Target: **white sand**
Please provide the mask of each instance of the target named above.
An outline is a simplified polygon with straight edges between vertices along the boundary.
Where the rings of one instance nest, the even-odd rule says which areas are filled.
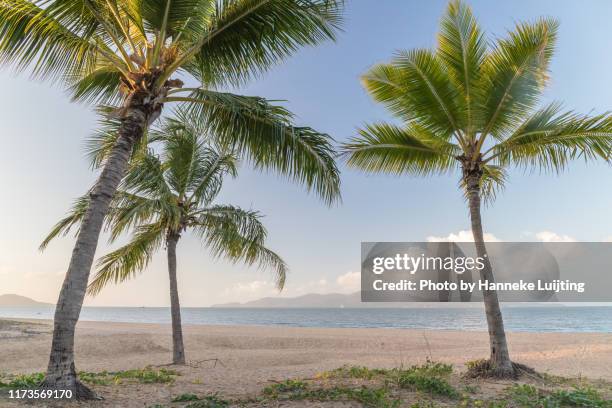
[[[283,380],[289,378],[309,378],[322,371],[336,368],[345,364],[375,367],[394,367],[425,362],[426,358],[452,363],[461,370],[465,361],[488,357],[487,333],[481,332],[401,330],[397,329],[342,329],[318,328],[203,326],[188,325],[184,327],[187,358],[194,366],[181,368],[181,392],[207,393],[218,392],[228,397],[236,397],[256,393],[273,380]],[[171,338],[169,325],[90,322],[79,322],[76,345],[76,362],[78,370],[94,371],[131,369],[168,363],[171,359]],[[538,371],[567,376],[582,376],[612,380],[612,334],[570,333],[509,333],[509,341],[513,360],[529,365]],[[18,330],[5,323],[0,328],[0,359],[0,372],[21,373],[45,371],[50,345],[51,322],[30,320]],[[176,391],[165,386],[156,388],[160,398],[176,395]],[[220,359],[215,367],[213,362],[201,360]]]

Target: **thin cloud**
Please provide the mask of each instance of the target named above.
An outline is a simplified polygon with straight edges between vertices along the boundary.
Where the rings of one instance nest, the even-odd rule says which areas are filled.
[[[425,239],[429,242],[474,242],[472,231],[468,230],[463,230],[456,233],[451,233],[444,237],[430,236]],[[484,240],[487,242],[502,242],[502,240],[489,233],[484,233]]]
[[[559,234],[549,231],[542,231],[535,234],[536,240],[543,242],[576,242],[577,240],[571,236]]]

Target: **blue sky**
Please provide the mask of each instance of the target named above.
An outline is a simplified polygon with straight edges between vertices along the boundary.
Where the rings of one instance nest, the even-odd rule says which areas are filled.
[[[362,174],[343,167],[343,205],[329,208],[305,190],[278,177],[243,169],[238,179],[227,183],[219,201],[262,211],[269,231],[269,246],[282,255],[291,267],[285,297],[307,292],[356,291],[360,241],[417,241],[467,230],[469,226],[465,204],[457,186],[457,175],[421,179]],[[18,293],[51,302],[56,300],[74,241],[69,237],[56,242],[42,255],[36,246],[52,224],[63,215],[73,198],[83,193],[95,179],[83,155],[83,140],[96,126],[95,117],[87,107],[70,103],[62,89],[2,70],[0,81],[5,97],[0,99],[0,136],[3,148],[0,154],[0,184],[2,188],[0,246],[0,293]],[[304,50],[239,92],[287,101],[287,105],[297,116],[298,123],[325,131],[341,141],[353,136],[357,127],[367,122],[392,119],[381,107],[369,100],[358,79],[374,63],[388,60],[395,50],[434,46],[440,17],[446,8],[446,1],[355,0],[347,2],[346,23],[337,43]],[[605,164],[576,162],[562,175],[543,175],[512,170],[507,188],[483,214],[485,231],[502,240],[570,239],[597,241],[612,237],[612,170]],[[585,113],[612,110],[612,25],[608,24],[612,9],[611,1],[518,1],[495,2],[482,0],[469,2],[490,39],[504,35],[516,22],[550,15],[561,22],[558,45],[552,65],[552,79],[543,101],[562,100],[565,107]],[[247,300],[275,293],[266,272],[214,261],[195,239],[186,238],[179,245],[179,285],[184,306],[202,306],[223,302]],[[162,253],[141,277],[122,286],[109,288],[96,298],[86,300],[87,305],[168,305],[167,276]],[[99,254],[109,249],[103,242]]]

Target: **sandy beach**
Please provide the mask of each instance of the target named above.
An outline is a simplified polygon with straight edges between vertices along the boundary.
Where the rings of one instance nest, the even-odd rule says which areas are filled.
[[[119,406],[141,406],[167,400],[178,393],[191,392],[201,394],[217,392],[227,397],[236,398],[252,395],[274,382],[292,378],[311,378],[321,372],[348,365],[388,368],[424,363],[427,359],[452,363],[459,371],[464,370],[466,361],[486,357],[488,351],[487,334],[482,332],[432,331],[385,329],[352,329],[208,326],[188,326],[184,327],[188,365],[177,369],[181,374],[174,384],[147,388],[143,394],[143,385],[132,385],[130,403],[126,402],[125,390],[114,387],[98,387],[108,404]],[[164,365],[171,360],[170,328],[165,325],[92,322],[79,322],[76,345],[77,370],[95,372],[106,370],[113,371]],[[568,333],[510,333],[509,339],[514,359],[541,372],[573,377],[612,380],[612,334]],[[11,374],[39,372],[45,370],[50,344],[51,322],[42,320],[14,321],[0,321],[0,372]]]

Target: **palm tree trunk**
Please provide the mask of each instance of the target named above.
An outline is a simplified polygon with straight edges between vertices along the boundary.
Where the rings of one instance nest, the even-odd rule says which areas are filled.
[[[80,314],[101,229],[111,201],[126,171],[134,145],[143,136],[145,129],[156,114],[149,104],[143,104],[141,99],[140,103],[133,103],[126,107],[116,143],[96,183],[90,193],[90,202],[80,227],[76,242],[55,310],[53,338],[47,373],[41,387],[54,389],[71,390],[74,398],[87,399],[97,397],[94,393],[78,381],[74,361],[74,344],[75,328]]]
[[[171,314],[172,320],[173,352],[173,364],[185,364],[185,356],[182,332],[181,315],[179,297],[177,283],[177,270],[176,249],[178,241],[180,237],[179,234],[169,232],[167,242],[167,249],[168,267],[170,286]]]
[[[490,374],[497,377],[512,377],[514,374],[514,370],[509,354],[502,315],[496,291],[492,290],[485,290],[483,293],[490,343]],[[492,268],[487,253],[484,239],[481,215],[481,208],[480,185],[481,173],[477,169],[468,174],[465,179],[467,188],[472,231],[478,257],[483,258],[485,267],[480,271],[481,279],[494,283],[494,278]]]

